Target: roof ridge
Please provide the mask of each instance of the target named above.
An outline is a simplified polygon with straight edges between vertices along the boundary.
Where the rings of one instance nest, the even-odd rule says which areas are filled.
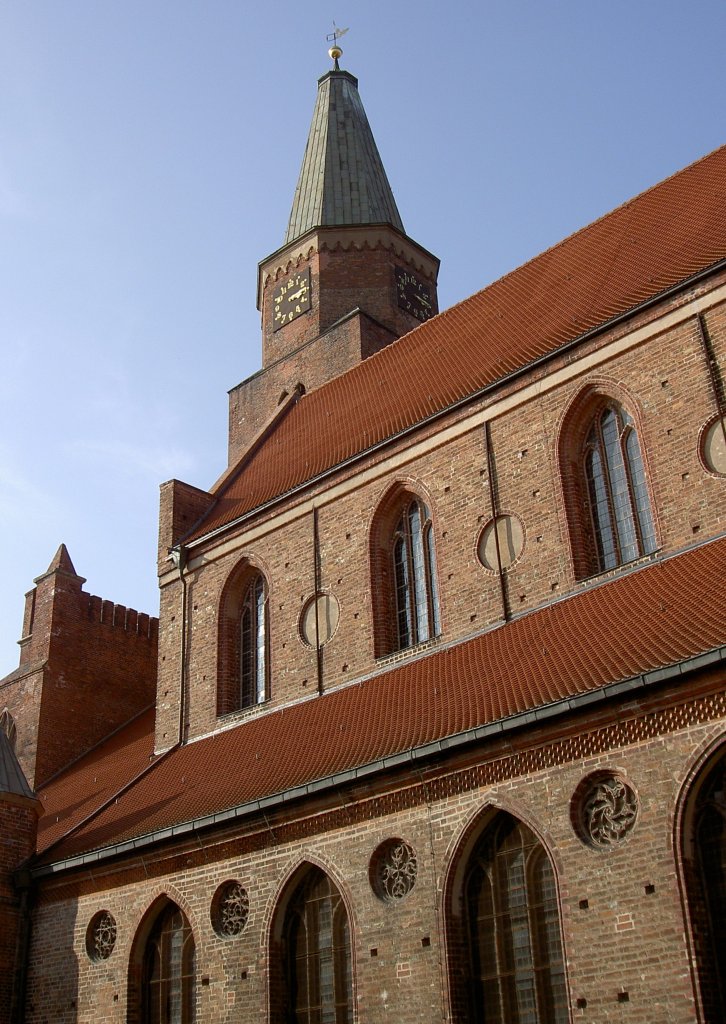
[[[447,315],[474,297],[519,273],[545,256],[560,249],[580,235],[607,221],[623,210],[641,200],[651,192],[658,190],[680,176],[695,169],[705,161],[726,149],[726,142],[694,161],[680,168],[665,178],[658,181],[589,222],[574,230],[557,242],[547,247],[524,262],[491,281],[482,288],[458,301],[427,321],[417,326],[411,333]]]
[[[378,445],[416,427],[542,361],[625,318],[717,267],[726,254],[726,146],[722,146],[581,228],[553,246],[308,393],[279,429],[283,448],[265,442],[224,491],[224,503],[197,525],[194,540],[215,532]]]

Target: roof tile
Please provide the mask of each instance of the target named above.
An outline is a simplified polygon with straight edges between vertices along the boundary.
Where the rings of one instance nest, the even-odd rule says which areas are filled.
[[[236,473],[227,476],[208,515],[192,536],[199,537],[230,522],[364,450],[489,385],[564,344],[726,257],[726,146],[603,217],[465,301],[449,309],[340,376],[304,396]]]
[[[127,737],[120,733],[41,791],[46,814],[41,823],[39,849],[54,860],[103,847],[271,795],[429,743],[698,655],[726,643],[726,604],[723,600],[725,537],[672,558],[640,568],[524,616],[460,644],[405,662],[378,675],[251,719],[237,727],[171,751],[112,801],[113,787],[126,785],[150,759],[152,723],[148,717],[131,724]],[[638,609],[638,630],[632,629],[633,609]],[[103,807],[96,816],[87,817],[93,806]],[[63,840],[60,835],[75,825],[75,830]],[[114,767],[119,756],[125,761],[120,769]]]

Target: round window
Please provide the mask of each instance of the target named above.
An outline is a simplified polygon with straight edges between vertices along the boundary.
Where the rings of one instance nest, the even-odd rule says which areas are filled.
[[[306,602],[303,608],[300,619],[300,634],[304,642],[312,647],[322,646],[330,640],[336,630],[339,619],[339,605],[337,600],[333,595],[326,593],[320,593],[317,598],[313,597]]]

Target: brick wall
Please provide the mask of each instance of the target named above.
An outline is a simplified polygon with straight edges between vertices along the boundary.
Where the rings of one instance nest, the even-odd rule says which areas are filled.
[[[17,727],[16,754],[31,785],[37,789],[43,782],[152,703],[156,690],[156,669],[158,638],[158,619],[92,595],[81,589],[84,581],[71,567],[55,566],[36,580],[36,588],[27,596],[26,631],[22,643],[20,668],[0,683],[0,704],[8,707]]]
[[[128,968],[138,954],[137,936],[156,900],[164,896],[181,906],[193,929],[197,950],[197,1018],[200,1023],[264,1018],[276,995],[271,983],[281,950],[281,914],[302,864],[316,864],[329,874],[345,900],[351,927],[357,1020],[369,1024],[456,1021],[456,979],[460,967],[461,875],[470,846],[495,811],[502,808],[525,822],[545,845],[555,873],[572,1020],[689,1024],[697,1020],[697,1002],[690,967],[689,932],[683,899],[679,808],[688,789],[695,786],[705,753],[726,740],[724,677],[715,675],[640,699],[640,703],[606,706],[560,724],[541,726],[433,764],[419,774],[400,770],[373,782],[359,782],[315,803],[310,801],[164,848],[158,847],[139,858],[96,867],[41,884],[31,960],[32,1003],[26,1020],[126,1021]],[[605,770],[621,774],[638,796],[637,824],[622,843],[594,850],[573,829],[573,803],[584,780]],[[384,902],[371,890],[370,861],[380,842],[399,837],[414,848],[418,870],[415,888],[401,902]],[[209,914],[217,887],[230,880],[241,882],[249,894],[249,917],[242,935],[226,940],[216,934]],[[109,960],[93,963],[85,952],[87,926],[98,910],[110,910],[118,925],[117,945]]]
[[[508,615],[527,611],[582,586],[577,561],[582,541],[569,483],[578,466],[576,453],[593,396],[610,395],[630,408],[640,437],[660,552],[668,554],[723,532],[726,522],[723,480],[704,468],[698,448],[702,429],[716,411],[697,321],[688,306],[707,292],[705,286],[584,344],[580,352],[558,357],[467,410],[461,410],[320,483],[303,498],[288,501],[205,547],[202,558],[193,551],[187,570],[185,658],[188,736],[203,735],[216,727],[221,595],[229,575],[248,562],[262,568],[269,587],[271,705],[308,696],[318,685],[317,653],[300,638],[300,612],[314,592],[313,503],[317,508],[321,589],[335,596],[341,612],[337,630],[322,652],[323,686],[330,687],[375,670],[390,645],[383,636],[392,611],[380,595],[390,584],[390,550],[380,529],[381,516],[395,522],[397,495],[419,494],[431,509],[436,551],[443,640],[462,640]],[[162,621],[157,747],[169,746],[178,733],[181,636],[181,586],[177,574],[162,576]],[[493,513],[488,466],[493,468],[494,508],[520,518],[525,543],[520,555],[502,577],[481,564],[476,550],[480,535]],[[714,350],[726,359],[726,312],[716,304],[704,313]],[[663,316],[680,310],[680,322],[663,328]]]
[[[0,1021],[11,1021],[11,1012],[16,1011],[19,997],[18,984],[21,974],[22,943],[24,926],[23,913],[23,898],[14,881],[13,874],[34,852],[35,846],[38,806],[36,801],[5,793],[0,793],[0,875]]]

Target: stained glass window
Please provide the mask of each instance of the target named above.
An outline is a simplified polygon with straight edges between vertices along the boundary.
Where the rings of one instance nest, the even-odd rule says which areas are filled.
[[[175,904],[169,904],[156,921],[145,947],[142,995],[144,1024],[192,1024],[195,1018],[195,946],[191,928],[183,912]]]
[[[267,695],[267,636],[266,589],[264,577],[258,573],[250,582],[245,592],[240,619],[240,659],[240,695],[239,706],[243,708],[264,702]]]

